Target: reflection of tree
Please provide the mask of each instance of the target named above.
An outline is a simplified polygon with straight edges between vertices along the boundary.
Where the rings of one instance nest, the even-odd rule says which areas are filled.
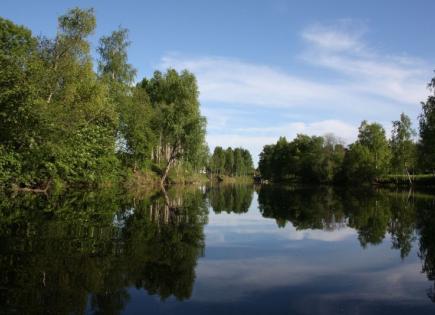
[[[409,197],[409,195],[403,193],[401,194],[396,194],[394,198],[390,198],[391,206],[391,215],[389,231],[392,238],[392,248],[400,250],[401,257],[402,259],[409,255],[412,245],[416,238],[415,229],[415,222],[416,218],[415,203]]]
[[[372,190],[336,190],[329,188],[307,189],[294,189],[271,185],[262,187],[259,191],[259,209],[264,217],[275,218],[279,227],[283,227],[289,221],[298,229],[322,229],[328,231],[339,229],[348,226],[355,228],[358,232],[358,238],[363,248],[370,244],[379,244],[384,238],[387,231],[392,234],[393,248],[400,249],[402,258],[409,254],[411,244],[414,239],[414,223],[415,217],[414,206],[408,199],[407,194],[391,194],[384,192],[380,193]]]
[[[185,299],[190,297],[195,279],[195,268],[197,259],[203,253],[204,247],[203,226],[207,220],[207,210],[203,195],[197,191],[180,195],[174,190],[169,197],[169,204],[165,199],[159,198],[152,203],[147,212],[139,208],[137,214],[128,225],[126,239],[128,243],[126,247],[128,257],[136,255],[139,247],[142,251],[139,255],[143,258],[131,267],[135,274],[134,282],[137,287],[143,287],[151,294],[157,294],[163,299],[173,295],[179,299]],[[144,238],[137,239],[136,229],[145,230]],[[140,214],[144,215],[143,219],[136,221]],[[129,258],[130,264],[135,260]]]
[[[419,256],[422,260],[422,272],[426,273],[428,280],[435,281],[435,217],[434,213],[435,207],[435,198],[422,198],[417,201],[417,228],[420,235],[419,246]],[[428,290],[428,296],[435,303],[434,286]]]
[[[207,210],[204,196],[198,189],[182,192],[169,192],[169,200],[174,207],[165,220],[165,203],[160,196],[140,201],[115,198],[113,194],[81,194],[47,199],[43,196],[27,196],[14,199],[0,198],[0,298],[4,313],[33,314],[59,314],[84,313],[88,300],[94,314],[119,314],[129,300],[127,286],[143,287],[151,294],[158,294],[163,298],[173,295],[181,300],[190,296],[195,276],[196,261],[203,251],[203,226],[207,220]]]
[[[251,206],[253,195],[253,187],[248,185],[219,185],[211,187],[208,194],[209,202],[215,213],[220,213],[224,211],[228,213],[246,213],[249,209],[250,204]]]
[[[346,210],[347,215],[349,219],[349,226],[355,228],[358,232],[358,236],[361,246],[365,248],[369,244],[380,244],[383,240],[387,231],[388,226],[391,215],[389,199],[386,195],[377,193],[371,190],[359,190],[357,191],[346,191],[342,196],[343,205]]]
[[[300,189],[294,190],[277,186],[263,186],[259,192],[259,209],[264,217],[275,218],[279,227],[284,227],[288,220],[298,229],[318,229],[333,230],[345,226],[345,218],[340,204],[331,189]]]

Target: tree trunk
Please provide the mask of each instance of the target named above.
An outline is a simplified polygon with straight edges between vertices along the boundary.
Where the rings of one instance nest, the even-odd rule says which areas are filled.
[[[164,187],[165,182],[170,169],[172,165],[175,160],[174,158],[171,158],[168,162],[162,175],[160,184],[161,184],[162,187]]]
[[[16,187],[16,186],[12,188],[14,191],[26,192],[39,193],[47,194],[49,188],[52,180],[50,179],[46,184],[45,188],[38,188],[20,187]]]

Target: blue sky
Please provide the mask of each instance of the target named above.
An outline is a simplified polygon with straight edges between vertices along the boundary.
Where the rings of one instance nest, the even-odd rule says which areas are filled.
[[[348,143],[355,139],[359,123],[364,119],[381,122],[389,135],[391,121],[398,118],[402,110],[415,121],[420,111],[420,104],[430,92],[425,87],[435,68],[435,42],[430,31],[435,29],[435,1],[281,1],[163,1],[39,1],[1,0],[0,15],[28,27],[37,35],[53,36],[56,31],[56,17],[75,6],[96,8],[97,30],[91,41],[96,45],[100,36],[109,33],[120,25],[130,30],[129,60],[138,70],[138,80],[158,69],[163,70],[168,67],[179,69],[187,68],[197,75],[203,114],[208,118],[208,141],[212,150],[216,145],[242,146],[250,149],[256,159],[263,145],[274,142],[281,135],[292,138],[298,133],[317,134],[334,133]]]

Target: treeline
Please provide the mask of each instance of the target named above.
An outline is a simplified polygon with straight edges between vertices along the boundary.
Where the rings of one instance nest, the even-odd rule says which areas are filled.
[[[74,8],[58,18],[57,34],[54,38],[36,37],[26,28],[0,17],[0,185],[16,185],[20,187],[43,188],[53,181],[75,185],[94,185],[118,176],[127,169],[134,170],[156,167],[163,183],[172,167],[177,166],[189,171],[197,171],[205,167],[208,157],[208,149],[205,142],[206,120],[200,113],[197,82],[194,75],[186,70],[181,72],[170,69],[163,73],[156,71],[151,78],[145,78],[135,85],[136,70],[128,62],[127,49],[130,43],[127,29],[120,28],[99,40],[97,65],[93,62],[89,37],[97,27],[93,9]]]
[[[435,174],[435,94],[429,96],[426,102],[422,102],[422,112],[419,117],[419,139],[415,142],[416,132],[412,126],[410,117],[402,113],[399,120],[391,122],[393,126],[390,139],[387,139],[386,132],[380,124],[363,121],[360,126],[357,141],[346,147],[342,140],[331,134],[321,137],[298,134],[296,138],[289,142],[285,137],[281,137],[276,144],[264,146],[263,150],[260,155],[259,170],[263,179],[277,182],[293,180],[297,181],[321,183],[347,183],[399,182],[411,184],[416,179],[422,178],[426,184],[430,181],[425,176],[417,176],[413,174]],[[435,87],[435,77],[428,85],[433,93]]]
[[[217,146],[214,150],[209,162],[209,170],[212,175],[242,176],[252,175],[254,170],[253,162],[252,157],[249,151],[245,149],[241,148],[237,148],[233,149],[229,146],[226,150],[219,146]]]

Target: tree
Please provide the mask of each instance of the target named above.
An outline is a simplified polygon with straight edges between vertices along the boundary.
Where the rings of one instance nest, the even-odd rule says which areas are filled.
[[[275,181],[281,181],[287,178],[291,175],[295,175],[292,168],[296,165],[294,158],[295,156],[293,153],[294,146],[289,143],[285,137],[280,137],[275,145],[272,163],[272,167],[273,175],[272,179]]]
[[[381,125],[377,123],[368,124],[367,121],[363,121],[359,128],[358,140],[353,144],[350,147],[344,161],[344,172],[345,170],[347,180],[355,182],[370,182],[374,180],[387,172],[391,156],[388,142],[385,135],[385,131]]]
[[[233,174],[234,162],[234,153],[232,148],[230,147],[228,147],[225,151],[225,173],[230,176]]]
[[[188,162],[195,156],[197,152],[203,148],[205,140],[205,126],[206,122],[205,118],[201,116],[199,108],[200,104],[198,98],[199,94],[195,76],[186,70],[183,71],[179,74],[175,69],[170,69],[164,74],[156,71],[152,79],[148,81],[143,81],[143,84],[147,91],[154,109],[156,112],[153,123],[158,135],[158,146],[154,149],[156,162],[164,161],[161,179],[161,184],[164,184],[169,171],[176,162],[182,160]]]
[[[273,145],[265,145],[263,148],[262,152],[260,153],[259,160],[258,169],[260,173],[263,178],[268,180],[272,179],[273,173],[272,166],[272,162],[275,146],[275,145],[271,144]]]
[[[244,175],[252,174],[254,169],[254,167],[252,157],[249,150],[245,149],[242,149],[243,164],[244,164],[245,169],[245,173]]]
[[[43,172],[39,177],[59,177],[69,182],[84,183],[88,182],[93,183],[116,174],[117,162],[115,154],[115,136],[118,123],[118,115],[108,95],[108,87],[100,81],[93,70],[92,58],[90,54],[90,44],[87,37],[92,34],[96,25],[93,9],[83,10],[75,7],[59,18],[58,34],[53,42],[41,46],[41,53],[47,66],[46,104],[43,108],[45,118],[48,123],[44,131],[44,146],[37,152],[41,160],[40,167]]]
[[[105,36],[100,39],[100,45],[97,50],[100,56],[98,64],[98,70],[101,77],[107,77],[111,82],[120,84],[122,86],[127,87],[133,82],[136,72],[132,65],[128,63],[127,49],[130,44],[128,40],[128,30],[124,28],[120,28],[116,31],[113,31],[110,36]]]
[[[78,8],[74,8],[58,18],[58,30],[56,38],[53,40],[46,39],[41,42],[42,46],[42,52],[46,60],[47,66],[49,73],[47,84],[47,103],[51,102],[56,93],[61,93],[65,92],[65,83],[75,80],[81,69],[76,67],[76,63],[86,67],[91,67],[91,58],[89,54],[90,45],[86,38],[93,33],[96,26],[96,21],[93,8],[85,10]]]
[[[390,144],[391,145],[392,157],[391,161],[392,169],[397,172],[409,174],[409,170],[413,168],[415,164],[415,146],[411,138],[415,135],[415,131],[411,128],[411,121],[409,117],[403,113],[402,113],[399,120],[392,122],[393,126],[391,139]]]
[[[428,97],[426,101],[421,103],[422,107],[422,112],[419,117],[419,133],[420,137],[419,148],[420,163],[423,169],[430,170],[435,173],[435,92],[435,76],[428,85],[430,91],[434,93]]]
[[[43,67],[38,55],[37,46],[37,41],[28,29],[16,25],[10,21],[0,18],[0,144],[5,146],[7,150],[20,151],[25,150],[35,142],[40,123],[40,119],[39,114],[35,107],[40,93],[40,87],[39,83],[42,77],[41,71]]]
[[[2,68],[2,77],[8,81],[1,98],[3,117],[8,117],[2,125],[6,129],[4,133],[8,139],[3,142],[7,150],[13,150],[20,161],[20,174],[14,178],[17,185],[35,187],[46,185],[52,179],[57,178],[70,182],[94,182],[100,179],[106,174],[112,174],[116,164],[114,153],[114,134],[117,122],[117,115],[107,101],[107,88],[99,82],[92,68],[92,60],[87,39],[95,27],[95,18],[92,10],[83,10],[76,8],[69,11],[58,19],[58,33],[54,40],[33,38],[30,32],[21,27],[15,27],[12,23],[2,20],[1,29],[2,44],[1,61],[6,66]]]
[[[152,151],[156,144],[157,136],[152,127],[152,123],[155,113],[153,109],[148,95],[144,87],[139,83],[132,91],[131,97],[128,97],[120,109],[120,120],[118,137],[118,154],[122,159],[126,165],[133,166],[134,171],[139,167],[145,167],[152,157]]]
[[[225,165],[225,153],[222,147],[220,146],[216,146],[214,150],[213,154],[211,158],[211,163],[210,161],[212,173],[219,174],[219,175],[223,172]]]
[[[345,153],[345,148],[342,140],[338,138],[333,134],[330,133],[323,136],[324,141],[323,150],[323,160],[321,168],[321,172],[320,176],[324,182],[330,183],[340,181],[339,176],[342,168],[342,164],[344,159]]]
[[[216,146],[214,152],[210,159],[210,166],[212,174],[220,174],[224,173],[229,176],[245,176],[252,172],[253,166],[252,158],[250,152],[247,150],[239,147],[234,149],[230,147],[224,150],[221,146]]]

